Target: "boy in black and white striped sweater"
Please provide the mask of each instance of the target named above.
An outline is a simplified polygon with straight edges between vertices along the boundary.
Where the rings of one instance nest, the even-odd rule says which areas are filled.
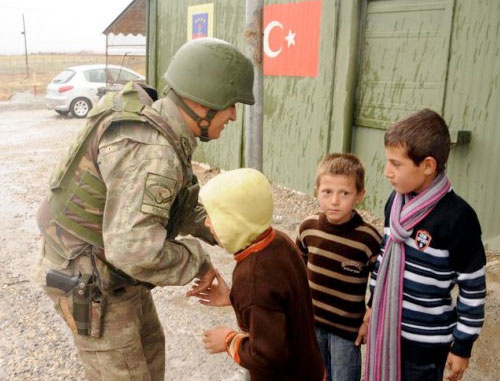
[[[369,338],[387,337],[388,331],[400,328],[401,344],[400,350],[401,380],[443,380],[445,364],[448,371],[445,380],[460,380],[467,367],[473,345],[479,334],[484,320],[484,306],[486,293],[485,274],[486,259],[481,237],[481,229],[475,211],[452,190],[445,175],[445,166],[450,150],[450,136],[445,122],[438,114],[430,110],[422,110],[396,123],[385,134],[385,147],[387,160],[385,174],[394,189],[386,205],[385,214],[384,244],[393,238],[395,215],[404,223],[404,209],[441,179],[448,182],[448,188],[443,188],[442,194],[434,200],[435,204],[408,232],[408,236],[401,241],[395,240],[403,252],[402,291],[400,327],[392,327],[380,330],[381,324],[376,327],[372,319]],[[380,281],[380,269],[388,251],[386,246],[377,260],[370,284],[372,294]],[[376,379],[373,375],[374,369],[380,370],[384,360],[369,354],[367,380]],[[451,291],[458,284],[458,297],[456,303],[452,300]],[[404,200],[400,209],[394,207],[396,196]],[[369,341],[368,350],[378,351]],[[365,320],[370,319],[371,309],[365,315]],[[393,272],[396,267],[390,267],[389,272]],[[377,299],[373,298],[374,310]]]

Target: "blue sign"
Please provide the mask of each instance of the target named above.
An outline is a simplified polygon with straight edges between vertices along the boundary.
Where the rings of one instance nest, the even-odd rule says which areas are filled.
[[[197,13],[192,16],[192,38],[194,39],[198,38],[207,37],[208,35],[208,13]]]

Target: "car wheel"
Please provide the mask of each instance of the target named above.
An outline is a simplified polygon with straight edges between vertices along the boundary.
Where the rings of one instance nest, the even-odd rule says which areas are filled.
[[[72,101],[70,108],[71,113],[73,117],[80,118],[85,118],[92,107],[91,103],[88,99],[84,98],[76,98],[76,99]]]
[[[67,115],[69,112],[70,111],[54,110],[60,115]]]

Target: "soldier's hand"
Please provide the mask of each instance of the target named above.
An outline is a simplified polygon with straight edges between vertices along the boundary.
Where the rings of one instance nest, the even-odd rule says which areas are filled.
[[[220,274],[218,270],[215,270],[217,282],[214,283],[205,290],[200,292],[195,296],[199,298],[199,303],[209,306],[226,306],[230,305],[230,299],[229,297],[230,289],[228,285]]]
[[[216,270],[210,265],[207,271],[202,274],[195,282],[191,290],[186,293],[186,297],[197,296],[202,292],[209,288],[212,284],[212,283],[216,276]]]

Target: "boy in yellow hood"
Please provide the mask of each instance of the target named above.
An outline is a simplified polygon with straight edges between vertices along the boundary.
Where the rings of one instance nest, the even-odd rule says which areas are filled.
[[[325,372],[315,336],[311,299],[305,267],[296,246],[285,234],[271,227],[273,209],[272,188],[266,177],[257,170],[246,168],[225,172],[213,178],[201,189],[200,198],[208,213],[207,224],[222,247],[235,257],[236,263],[234,270],[231,290],[221,276],[217,274],[218,283],[211,286],[207,291],[197,295],[203,305],[222,306],[232,304],[241,330],[235,331],[228,327],[216,327],[204,332],[204,346],[210,353],[227,352],[237,363],[249,370],[252,380],[323,380]]]

